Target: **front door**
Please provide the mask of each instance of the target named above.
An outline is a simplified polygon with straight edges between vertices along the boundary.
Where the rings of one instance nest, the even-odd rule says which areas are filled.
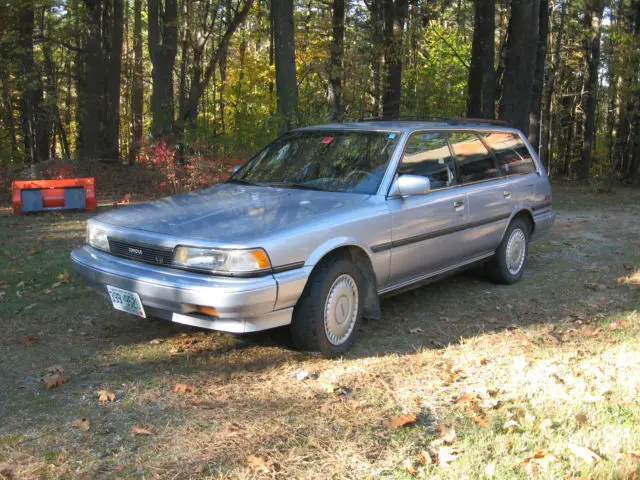
[[[425,195],[402,198],[389,198],[388,203],[392,219],[391,265],[389,285],[396,285],[415,280],[457,263],[466,256],[463,241],[468,213],[468,205],[467,194],[456,188],[455,165],[448,146],[446,134],[431,131],[414,133],[409,139],[398,170],[398,175],[408,174],[419,175],[429,178],[432,191]]]

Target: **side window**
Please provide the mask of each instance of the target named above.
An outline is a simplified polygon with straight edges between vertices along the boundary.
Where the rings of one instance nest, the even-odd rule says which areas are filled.
[[[495,153],[498,159],[498,163],[503,172],[507,175],[527,174],[536,172],[536,166],[532,157],[524,142],[518,135],[506,132],[492,132],[483,134],[486,142]]]
[[[399,174],[407,174],[424,176],[430,178],[431,189],[435,190],[456,185],[455,167],[453,159],[451,157],[446,135],[436,132],[429,132],[427,133],[418,133],[412,134],[407,143],[404,155],[400,164],[398,171]]]
[[[481,181],[498,177],[499,173],[497,169],[492,155],[480,140],[474,133],[463,132],[461,133],[452,133],[449,138],[451,144],[456,158],[456,166],[458,174],[458,184],[466,184]]]

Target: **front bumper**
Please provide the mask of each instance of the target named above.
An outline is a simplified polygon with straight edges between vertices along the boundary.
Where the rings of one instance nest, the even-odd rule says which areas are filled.
[[[73,250],[71,258],[74,268],[86,281],[90,287],[107,297],[106,284],[138,293],[148,314],[180,323],[211,329],[237,333],[256,331],[290,324],[294,302],[278,302],[278,290],[283,289],[289,296],[297,301],[308,274],[307,269],[302,269],[296,274],[283,276],[279,282],[274,275],[252,278],[238,278],[204,275],[170,268],[154,266],[117,257],[86,246]],[[217,318],[197,312],[200,306],[214,307],[218,314]]]

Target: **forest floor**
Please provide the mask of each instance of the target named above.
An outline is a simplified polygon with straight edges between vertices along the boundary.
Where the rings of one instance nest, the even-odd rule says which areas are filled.
[[[622,189],[611,195],[592,195],[578,187],[558,186],[554,202],[560,217],[551,234],[532,245],[527,273],[517,286],[495,286],[473,271],[382,301],[382,320],[363,323],[354,349],[340,360],[328,360],[291,349],[286,330],[239,336],[203,331],[160,321],[141,320],[112,310],[107,300],[87,290],[70,269],[69,250],[83,243],[87,213],[55,213],[25,216],[0,216],[0,382],[0,478],[416,478],[434,476],[441,478],[638,478],[640,450],[640,191]]]

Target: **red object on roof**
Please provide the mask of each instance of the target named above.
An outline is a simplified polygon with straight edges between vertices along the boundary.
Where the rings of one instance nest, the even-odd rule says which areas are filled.
[[[52,210],[64,210],[77,209],[96,210],[95,178],[86,178],[63,179],[53,180],[29,180],[12,182],[12,200],[14,214]]]

